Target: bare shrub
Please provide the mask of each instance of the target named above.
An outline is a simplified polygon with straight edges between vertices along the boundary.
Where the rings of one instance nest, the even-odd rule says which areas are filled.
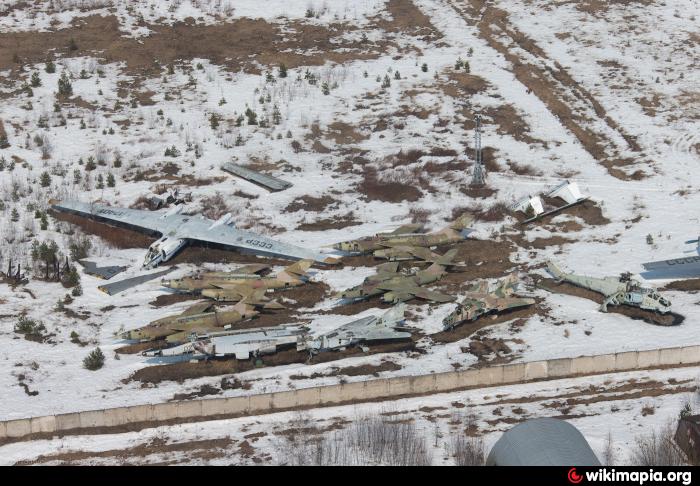
[[[687,459],[684,453],[675,441],[674,437],[675,431],[675,423],[670,423],[659,430],[654,430],[649,434],[637,437],[632,450],[631,461],[631,465],[648,467],[655,466],[678,466],[687,464]]]
[[[607,437],[606,442],[605,448],[603,452],[603,458],[605,466],[612,466],[617,462],[617,458],[612,436],[611,432],[609,432]]]
[[[485,465],[485,447],[482,437],[468,436],[461,434],[456,434],[451,437],[449,448],[450,452],[454,459],[457,466],[481,466]]]
[[[209,219],[216,220],[230,211],[230,209],[226,201],[220,192],[216,192],[215,195],[209,197],[203,198],[200,202],[202,209],[202,215]]]
[[[403,420],[399,421],[386,414],[379,414],[356,418],[348,428],[325,435],[311,421],[308,417],[300,416],[290,422],[291,428],[284,433],[284,438],[278,446],[278,456],[283,465],[391,465],[395,466],[430,465],[433,460],[425,440],[412,421]]]

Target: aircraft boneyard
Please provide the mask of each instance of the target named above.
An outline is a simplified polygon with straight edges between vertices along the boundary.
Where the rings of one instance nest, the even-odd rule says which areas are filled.
[[[513,293],[517,284],[517,276],[513,274],[500,281],[493,291],[489,291],[489,283],[485,281],[478,282],[467,292],[454,311],[444,318],[442,326],[446,329],[451,329],[466,321],[474,321],[486,314],[503,312],[512,309],[533,305],[536,301],[531,298],[514,296]]]
[[[149,247],[143,265],[147,268],[151,268],[170,259],[191,241],[198,241],[263,256],[270,256],[295,260],[309,259],[322,263],[334,263],[335,259],[326,255],[250,232],[238,229],[230,223],[233,217],[229,212],[216,221],[199,216],[181,215],[182,205],[160,212],[115,207],[71,201],[52,201],[50,206],[53,210],[74,214],[118,226],[123,226],[151,234],[159,234],[160,238]]]
[[[475,219],[469,214],[463,214],[452,223],[443,229],[433,233],[415,233],[423,228],[419,225],[405,225],[390,233],[381,233],[374,236],[341,242],[333,245],[334,249],[355,254],[372,254],[378,258],[384,258],[392,260],[411,260],[417,257],[411,250],[416,247],[427,248],[455,243],[465,240],[470,232],[468,228]]]
[[[398,304],[381,316],[369,316],[345,324],[328,333],[301,341],[297,347],[299,351],[306,350],[313,354],[324,351],[339,350],[355,345],[371,342],[410,339],[412,334],[410,329],[402,325],[406,308],[406,304]]]
[[[353,301],[366,299],[380,295],[385,302],[395,303],[407,301],[416,298],[442,303],[453,301],[454,297],[424,288],[423,286],[440,280],[446,273],[446,264],[434,263],[425,269],[406,274],[398,272],[398,262],[379,264],[376,274],[366,278],[362,284],[336,294],[336,298]]]
[[[211,303],[200,303],[192,306],[179,315],[165,317],[152,322],[147,325],[121,334],[122,339],[141,341],[151,341],[159,339],[163,339],[172,344],[183,342],[193,333],[204,333],[218,331],[232,324],[252,317],[258,314],[252,305],[244,302],[239,302],[230,310],[216,311]]]
[[[547,265],[547,269],[557,280],[566,282],[602,294],[605,298],[600,307],[601,312],[607,312],[607,306],[624,304],[646,310],[654,311],[663,314],[668,313],[671,309],[671,302],[660,294],[654,289],[644,286],[638,281],[631,278],[631,274],[626,273],[618,277],[610,277],[598,278],[573,274],[564,272],[551,261]]]

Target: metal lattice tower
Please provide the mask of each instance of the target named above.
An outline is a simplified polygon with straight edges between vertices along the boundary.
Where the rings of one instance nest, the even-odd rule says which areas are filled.
[[[481,115],[475,115],[475,132],[474,136],[475,158],[472,179],[470,186],[477,187],[484,186],[486,174],[482,159],[481,136]]]

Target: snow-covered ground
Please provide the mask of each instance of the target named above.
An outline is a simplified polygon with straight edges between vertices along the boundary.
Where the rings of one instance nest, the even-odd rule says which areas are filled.
[[[510,256],[513,266],[534,267],[552,258],[571,271],[599,276],[642,271],[641,262],[696,253],[685,241],[697,237],[700,176],[698,146],[699,87],[696,4],[684,0],[608,6],[589,12],[569,2],[495,2],[495,6],[508,12],[508,24],[536,42],[549,64],[557,63],[604,107],[608,116],[639,144],[640,151],[621,150],[639,163],[622,169],[628,176],[638,169],[647,177],[623,180],[604,168],[539,96],[516,78],[512,63],[487,43],[460,1],[418,0],[403,3],[411,15],[426,14],[433,37],[386,23],[406,12],[385,1],[265,2],[265,9],[257,2],[64,2],[29,5],[0,1],[0,35],[68,28],[76,17],[115,15],[124,37],[146,38],[156,25],[173,25],[190,17],[204,27],[247,17],[279,26],[349,27],[330,43],[366,38],[369,54],[359,50],[342,62],[296,64],[280,79],[274,55],[251,55],[251,65],[237,69],[199,57],[178,60],[144,76],[120,59],[105,60],[98,52],[67,58],[64,46],[56,46],[55,73],[46,73],[45,62],[0,65],[0,115],[10,146],[0,150],[4,169],[0,173],[0,265],[6,269],[9,260],[31,269],[31,241],[55,240],[65,253],[71,240],[70,224],[49,218],[48,230],[41,230],[33,211],[46,209],[49,198],[75,198],[130,207],[139,197],[173,187],[192,194],[189,211],[207,210],[212,197],[220,193],[238,225],[294,243],[314,248],[410,223],[415,210],[424,210],[431,230],[443,227],[456,209],[510,201],[558,183],[564,173],[600,206],[610,223],[596,226],[565,214],[521,230],[510,216],[501,222],[478,222],[472,236],[481,240],[519,238],[520,246]],[[186,309],[187,302],[156,309],[148,303],[166,292],[156,280],[111,297],[96,289],[103,281],[81,273],[83,294],[67,307],[90,316],[82,321],[53,310],[69,289],[34,279],[16,290],[0,283],[0,419],[163,401],[220,382],[219,376],[146,386],[126,379],[134,372],[154,363],[138,355],[114,354],[124,343],[113,334]],[[658,327],[617,314],[601,314],[590,300],[535,291],[549,310],[529,318],[515,334],[508,321],[485,328],[487,337],[506,341],[519,361],[700,344],[698,298],[694,292],[665,292],[686,321],[679,327]],[[448,344],[419,343],[425,353],[374,354],[314,365],[299,364],[255,369],[238,375],[251,389],[222,391],[221,396],[368,379],[364,376],[291,379],[290,375],[319,376],[334,368],[393,361],[402,368],[381,376],[422,374],[472,366],[478,358],[466,351],[471,338]],[[495,195],[475,200],[458,190],[469,177],[468,170],[424,171],[427,163],[469,162],[473,135],[468,124],[475,112],[484,113],[483,144],[495,149],[494,161],[501,169],[487,176]],[[253,162],[294,185],[274,194],[221,172],[221,162]],[[370,166],[378,169],[378,180],[423,188],[417,201],[384,202],[362,194],[363,173]],[[107,264],[128,264],[130,274],[139,270],[145,249],[119,249],[92,235],[91,259]],[[337,303],[329,295],[304,314],[314,334],[326,331],[354,317],[328,313]],[[315,278],[336,291],[358,283],[373,271],[371,267],[316,270]],[[441,330],[441,320],[454,305],[409,304],[419,318],[411,324],[429,333]],[[44,323],[53,337],[48,344],[24,340],[12,330],[21,313]],[[455,91],[456,59],[468,60],[471,74],[486,83],[473,94]],[[284,210],[305,196],[330,196],[334,202],[323,209]],[[63,72],[71,75],[74,101],[53,106],[59,78]],[[82,368],[83,357],[98,344],[107,356],[105,367],[95,373]],[[346,217],[362,224],[342,228],[308,231],[298,228],[305,224]],[[573,221],[579,224],[543,249],[528,248],[526,242],[559,236],[558,229]],[[602,118],[590,122],[617,147],[626,143]],[[269,127],[235,122],[250,107]],[[393,155],[421,149],[425,154],[417,160],[391,164]],[[601,421],[599,415],[574,420],[588,433]],[[509,128],[503,114],[514,113],[525,128]],[[667,416],[677,412],[676,398],[660,402]],[[97,188],[98,175],[106,181],[110,173],[117,179],[114,187]],[[197,267],[186,262],[170,275],[183,276]],[[512,52],[530,63],[533,54],[514,46]],[[530,175],[517,175],[512,163],[531,168]],[[41,85],[21,90],[35,72]],[[173,163],[178,173],[168,178],[160,169]],[[291,30],[285,41],[293,54],[296,31]],[[49,187],[40,186],[41,173],[51,174]],[[175,146],[180,155],[164,157],[165,149]],[[98,163],[94,171],[85,170],[89,156]],[[70,342],[74,330],[87,347]],[[428,155],[437,148],[459,155]],[[120,448],[133,439],[120,435]],[[302,151],[292,150],[291,141],[300,142]],[[550,385],[531,384],[531,392]]]

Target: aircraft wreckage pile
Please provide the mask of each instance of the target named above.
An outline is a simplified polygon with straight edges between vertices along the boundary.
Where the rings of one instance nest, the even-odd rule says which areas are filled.
[[[315,335],[303,324],[236,329],[235,324],[257,317],[260,313],[284,309],[284,305],[272,298],[287,289],[303,286],[310,282],[309,271],[313,265],[335,265],[342,259],[235,228],[230,213],[213,222],[203,217],[180,214],[182,205],[158,212],[113,207],[69,201],[52,201],[52,209],[161,236],[147,251],[143,267],[149,269],[169,260],[191,241],[257,255],[297,261],[276,273],[270,273],[271,266],[264,264],[244,265],[231,272],[199,272],[177,279],[163,279],[160,284],[171,291],[195,295],[207,300],[193,305],[180,314],[160,318],[141,327],[121,332],[120,337],[127,340],[153,343],[154,347],[143,352],[147,356],[169,357],[184,356],[197,358],[228,357],[243,360],[291,348],[311,355],[356,346],[367,352],[369,344],[413,339],[416,330],[405,325],[405,302],[414,299],[439,303],[455,302],[455,307],[443,320],[443,328],[447,331],[490,314],[497,314],[535,305],[536,299],[514,294],[519,282],[514,273],[491,285],[487,280],[475,282],[458,297],[427,288],[443,279],[450,272],[466,267],[466,263],[455,261],[459,249],[449,247],[468,239],[474,219],[465,213],[443,229],[430,233],[417,224],[404,225],[394,231],[333,244],[334,251],[343,255],[368,255],[388,261],[377,266],[375,274],[367,277],[362,283],[334,294],[341,304],[376,298],[395,305],[382,315],[371,315],[353,320],[327,333]],[[625,273],[620,277],[595,278],[565,273],[550,261],[547,269],[557,282],[565,282],[602,295],[601,311],[607,312],[609,306],[628,306],[662,315],[670,312],[670,301]],[[524,199],[512,205],[511,210],[525,212],[529,217],[523,225],[587,200],[575,184],[567,181],[541,196],[548,202],[557,197],[565,201],[563,205],[543,208],[539,196]],[[115,282],[119,291],[155,277],[151,274]],[[647,264],[648,269],[671,266],[688,266],[696,261],[670,261]],[[402,268],[402,262],[409,262],[413,268]],[[436,253],[436,248],[448,248],[442,254]]]

